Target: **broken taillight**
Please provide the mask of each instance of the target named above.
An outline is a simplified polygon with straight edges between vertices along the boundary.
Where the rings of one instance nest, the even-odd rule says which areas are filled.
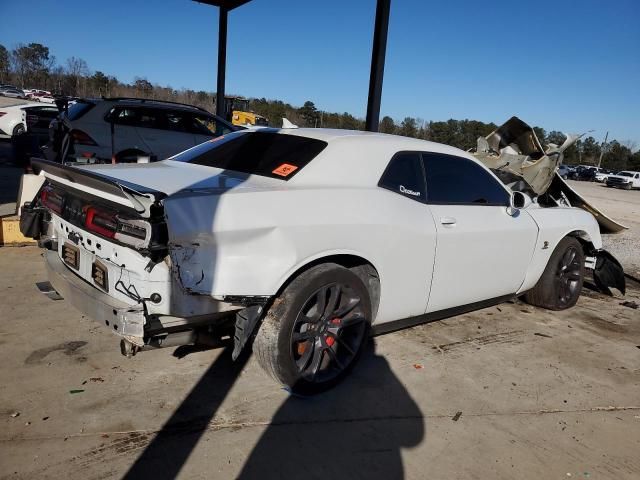
[[[85,225],[88,230],[99,234],[107,238],[114,238],[117,230],[117,222],[114,216],[106,212],[104,212],[93,207],[90,207],[86,209]]]
[[[120,242],[134,246],[139,247],[145,244],[151,231],[150,225],[145,220],[125,219],[113,213],[98,209],[94,207],[86,207],[85,225],[88,230],[110,239],[114,239]]]
[[[69,132],[75,144],[80,145],[84,145],[97,146],[97,143],[85,132],[81,130],[74,129]]]
[[[63,196],[50,187],[47,187],[42,189],[40,196],[40,199],[43,206],[59,214],[63,213],[62,212],[64,199]]]

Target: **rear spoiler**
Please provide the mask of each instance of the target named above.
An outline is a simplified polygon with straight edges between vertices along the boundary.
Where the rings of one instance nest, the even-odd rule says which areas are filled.
[[[166,198],[167,194],[152,189],[120,180],[116,180],[110,177],[96,173],[88,169],[75,167],[61,164],[44,159],[32,158],[31,163],[34,173],[40,175],[43,171],[45,177],[55,182],[122,204],[134,209],[142,216],[148,217],[150,212],[150,206]]]

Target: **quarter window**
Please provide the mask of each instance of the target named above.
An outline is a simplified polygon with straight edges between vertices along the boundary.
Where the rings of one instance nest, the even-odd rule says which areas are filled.
[[[424,174],[420,159],[419,153],[399,153],[392,158],[383,175],[378,185],[412,199],[419,201],[425,201],[425,189]]]
[[[191,127],[192,132],[199,135],[216,136],[224,135],[231,132],[232,130],[222,123],[217,121],[215,117],[197,114],[192,116]]]
[[[423,153],[424,166],[427,184],[427,199],[428,203],[450,204],[509,205],[509,196],[507,192],[491,174],[471,160],[450,155],[431,153]]]

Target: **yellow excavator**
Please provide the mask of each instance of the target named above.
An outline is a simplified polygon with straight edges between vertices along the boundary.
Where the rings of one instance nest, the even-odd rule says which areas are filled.
[[[256,113],[249,111],[249,100],[245,98],[228,96],[229,97],[225,97],[225,118],[234,125],[243,126],[268,126],[268,119]]]

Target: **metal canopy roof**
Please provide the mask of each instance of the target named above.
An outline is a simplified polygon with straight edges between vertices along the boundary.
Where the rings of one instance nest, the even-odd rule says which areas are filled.
[[[376,0],[376,11],[374,28],[367,110],[365,129],[369,131],[378,131],[379,125],[379,116],[383,81],[390,8],[391,0]],[[216,113],[220,116],[224,116],[224,100],[226,65],[227,33],[227,19],[229,11],[250,2],[252,0],[192,0],[199,3],[220,7],[218,39],[218,59],[216,105]]]
[[[226,10],[231,10],[249,2],[250,0],[194,0],[200,3],[202,3],[223,8],[228,9]]]

